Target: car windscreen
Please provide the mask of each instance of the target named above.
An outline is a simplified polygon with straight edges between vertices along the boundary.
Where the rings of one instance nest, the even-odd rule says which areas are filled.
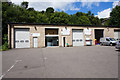
[[[113,38],[109,38],[109,40],[113,41],[117,41]]]

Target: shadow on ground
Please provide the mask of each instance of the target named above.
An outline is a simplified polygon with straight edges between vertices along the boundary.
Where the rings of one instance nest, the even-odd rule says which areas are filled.
[[[115,50],[118,52],[120,52],[120,49]]]

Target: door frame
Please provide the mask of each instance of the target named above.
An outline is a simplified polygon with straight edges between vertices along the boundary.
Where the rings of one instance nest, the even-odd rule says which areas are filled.
[[[106,31],[103,29],[94,29],[94,38],[96,39],[97,30],[100,31],[102,31],[102,36],[105,37],[104,32]],[[98,39],[97,42],[98,44]],[[99,40],[100,42],[100,39]]]
[[[38,37],[33,37],[33,48],[38,48]],[[34,47],[34,38],[37,38],[37,47]]]

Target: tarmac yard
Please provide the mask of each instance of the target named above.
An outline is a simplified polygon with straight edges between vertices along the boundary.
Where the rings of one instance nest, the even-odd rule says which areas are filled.
[[[14,49],[7,51],[3,51],[2,53],[3,57],[3,64],[2,62],[3,70],[3,78],[117,78],[118,76],[118,53],[113,46],[80,46],[82,47],[77,47],[59,48],[61,47],[55,48],[40,48],[22,49]]]

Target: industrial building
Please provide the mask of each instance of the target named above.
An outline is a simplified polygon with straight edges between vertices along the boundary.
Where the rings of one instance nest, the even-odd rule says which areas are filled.
[[[99,42],[100,37],[109,37],[113,38],[118,39],[120,38],[120,26],[101,26],[83,25],[64,25],[52,24],[48,24],[30,23],[9,23],[8,26],[8,40],[9,48],[34,48],[51,47],[57,47],[76,46],[82,46],[91,45],[95,45],[95,39],[97,39],[98,44]]]

